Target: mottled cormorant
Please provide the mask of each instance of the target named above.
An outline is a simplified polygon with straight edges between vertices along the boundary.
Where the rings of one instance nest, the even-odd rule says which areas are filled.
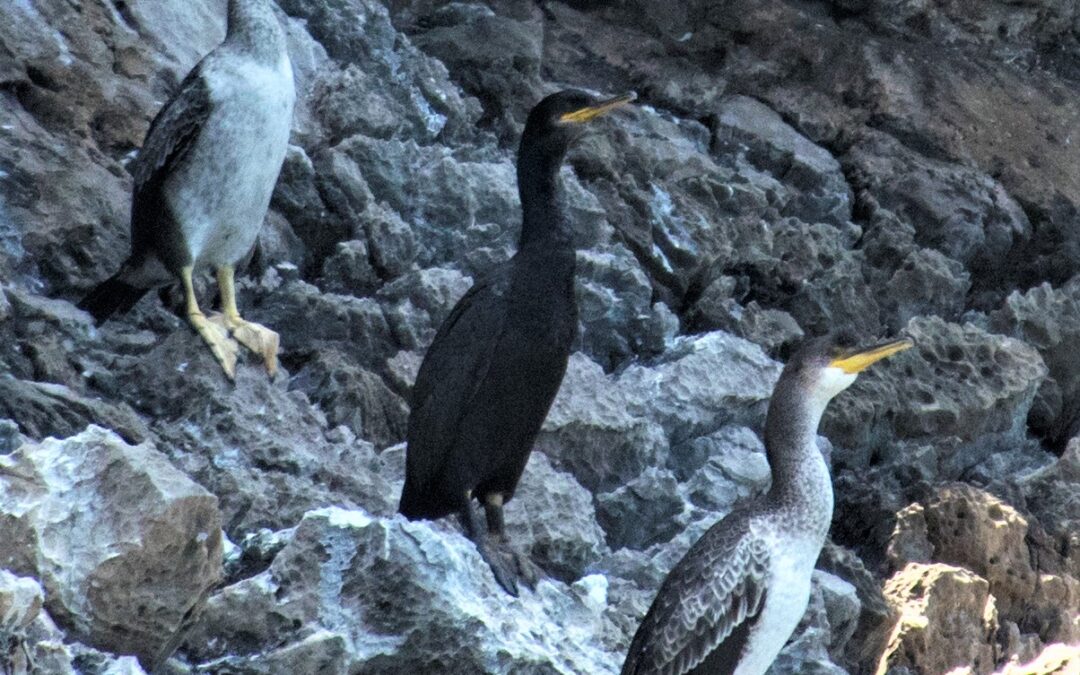
[[[235,307],[234,266],[251,250],[263,221],[286,152],[295,97],[293,76],[283,31],[268,0],[229,0],[227,33],[224,41],[197,64],[152,122],[140,152],[132,166],[134,182],[131,218],[131,253],[118,272],[89,293],[78,306],[101,322],[117,311],[128,311],[148,290],[181,280],[184,287],[188,320],[209,345],[228,376],[234,377],[239,343],[262,355],[270,375],[276,372],[278,335],[265,327],[243,320]],[[223,312],[207,318],[198,307],[192,285],[193,271],[203,264],[216,268]]]
[[[622,675],[758,675],[765,673],[799,622],[808,604],[811,576],[831,522],[833,498],[829,469],[815,442],[818,423],[829,401],[855,381],[858,373],[880,359],[913,346],[908,339],[890,341],[870,348],[854,349],[840,345],[845,340],[830,337],[814,340],[799,350],[783,370],[770,401],[765,428],[765,444],[773,482],[767,494],[738,507],[711,527],[670,571],[636,633],[623,666]]]
[[[585,123],[635,99],[633,94],[602,101],[581,91],[567,90],[545,97],[529,114],[519,146],[517,176],[523,216],[518,252],[508,262],[485,273],[454,307],[437,332],[421,366],[413,389],[407,435],[407,469],[399,511],[410,519],[437,518],[453,513],[461,514],[466,531],[506,592],[517,595],[517,579],[533,582],[536,576],[528,560],[511,549],[504,533],[502,505],[512,497],[542,423],[562,381],[577,328],[577,311],[574,293],[575,253],[571,232],[563,214],[559,171],[569,146],[579,136]],[[478,514],[470,502],[476,497],[485,507],[489,538],[485,534]]]

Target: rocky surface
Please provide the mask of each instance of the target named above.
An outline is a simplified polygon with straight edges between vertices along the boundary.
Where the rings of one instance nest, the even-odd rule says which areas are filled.
[[[874,368],[829,408],[820,445],[832,460],[837,510],[806,615],[771,673],[1070,672],[1080,634],[1080,307],[1080,96],[1080,9],[1070,0],[919,3],[846,0],[582,1],[279,0],[300,93],[289,154],[263,231],[239,286],[243,313],[282,332],[282,372],[272,382],[252,359],[231,385],[175,311],[176,293],[152,294],[126,316],[96,328],[72,303],[119,264],[128,244],[129,163],[160,103],[223,32],[224,0],[17,0],[0,12],[0,538],[0,671],[137,673],[169,655],[168,672],[613,672],[664,573],[713,521],[769,483],[760,426],[779,364],[801,337],[847,328],[867,339],[906,331],[919,347]],[[394,514],[403,475],[409,388],[435,330],[474,278],[513,253],[519,219],[512,154],[528,108],[544,94],[568,85],[639,93],[639,105],[602,123],[571,152],[562,177],[579,257],[580,340],[507,519],[512,536],[548,576],[514,601],[500,592],[455,522],[409,523]]]

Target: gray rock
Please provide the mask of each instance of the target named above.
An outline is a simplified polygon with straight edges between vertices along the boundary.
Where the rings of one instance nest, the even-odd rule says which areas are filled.
[[[323,95],[318,107],[325,125],[342,135],[363,132],[387,134],[395,132],[407,133],[428,142],[438,138],[453,139],[463,135],[479,115],[479,106],[474,100],[465,98],[451,82],[444,64],[425,56],[392,27],[386,7],[372,0],[331,0],[327,2],[307,0],[282,0],[281,7],[288,13],[303,20],[308,31],[326,50],[327,54],[337,62],[354,66],[346,75],[333,76],[327,88],[334,96]],[[380,106],[396,113],[396,120],[387,119]]]
[[[694,454],[705,453],[705,461],[693,474],[686,483],[687,495],[691,504],[699,508],[719,512],[728,512],[737,500],[764,492],[770,483],[771,475],[763,445],[756,435],[745,427],[726,427],[707,437],[695,439],[688,444]],[[677,449],[672,450],[672,458],[677,454]]]
[[[19,447],[25,441],[19,430],[19,426],[14,422],[8,419],[0,419],[0,455],[9,454]]]
[[[916,341],[916,347],[864,373],[850,389],[832,402],[823,419],[822,431],[833,440],[851,446],[865,446],[869,440],[883,436],[909,439],[954,436],[967,441],[992,433],[1023,434],[1028,413],[1047,369],[1037,351],[1023,342],[989,333],[971,324],[949,324],[937,318],[915,318],[904,331]]]
[[[350,358],[332,347],[321,351],[305,364],[289,384],[291,388],[304,392],[311,401],[319,405],[331,427],[345,425],[357,436],[382,449],[404,439],[408,414],[407,403],[389,388],[379,376],[363,368],[355,366]]]
[[[578,253],[576,294],[581,328],[579,334],[581,349],[608,371],[636,354],[659,353],[663,348],[663,328],[651,325],[655,320],[651,306],[652,289],[648,278],[626,247],[617,246],[608,251],[582,251]]]
[[[840,164],[828,151],[812,142],[782,120],[778,114],[760,101],[744,96],[735,96],[722,102],[717,111],[717,120],[713,130],[717,151],[729,153],[743,152],[750,163],[794,187],[792,198],[781,206],[782,214],[796,216],[806,222],[828,222],[839,225],[851,219],[852,194],[841,170]]]
[[[396,351],[390,327],[380,306],[374,299],[323,293],[313,286],[302,281],[294,281],[286,284],[274,293],[274,301],[257,307],[247,313],[250,319],[272,327],[280,333],[283,353],[282,360],[288,363],[292,354],[303,355],[326,344],[337,344],[345,348],[360,364],[370,367],[377,367]]]
[[[49,436],[62,437],[74,435],[91,423],[105,425],[121,434],[127,441],[140,442],[150,437],[150,433],[145,423],[126,405],[113,403],[83,396],[63,385],[20,380],[9,376],[0,376],[0,416],[8,418],[17,425],[17,430],[32,438],[41,439]]]
[[[473,284],[473,279],[453,269],[431,268],[407,274],[380,289],[378,297],[385,307],[384,311],[397,344],[410,349],[425,348],[431,344],[436,332],[458,301]]]
[[[633,364],[618,377],[618,387],[625,391],[627,410],[632,414],[659,422],[675,443],[713,432],[726,424],[759,421],[781,369],[780,365],[770,360],[758,346],[722,332],[713,332],[705,335],[681,338],[671,345],[660,360],[649,366]]]
[[[1000,183],[989,176],[956,163],[936,160],[919,155],[892,137],[879,133],[869,133],[855,145],[842,160],[856,187],[868,191],[882,207],[888,209],[914,226],[916,243],[934,249],[980,273],[973,281],[977,285],[994,285],[995,281],[987,276],[1010,273],[1005,264],[1014,245],[1031,234],[1031,225],[1026,214]]]
[[[1046,438],[1056,447],[1063,447],[1068,439],[1080,433],[1080,365],[1076,356],[1075,346],[1080,338],[1080,276],[1058,289],[1054,289],[1048,284],[1042,284],[1022,294],[1015,291],[1009,295],[1002,307],[990,315],[990,329],[1020,339],[1038,350],[1049,370],[1049,375],[1040,388],[1029,418],[1033,431]]]
[[[482,123],[496,127],[504,138],[510,138],[517,130],[513,117],[523,118],[524,102],[540,99],[540,70],[543,47],[543,24],[538,15],[523,21],[516,17],[501,16],[483,5],[453,2],[442,5],[422,19],[427,29],[415,36],[417,46],[446,64],[466,92],[486,103]]]
[[[606,552],[604,533],[598,524],[591,494],[570,475],[553,469],[549,460],[543,453],[532,453],[512,502],[506,509],[506,525],[511,541],[554,578],[570,584],[586,575],[586,571]]]
[[[668,470],[651,467],[626,485],[610,493],[601,493],[596,496],[597,518],[606,535],[607,544],[614,550],[626,547],[642,550],[658,543],[665,543],[681,531],[684,521],[683,516],[686,506],[675,476]]]
[[[891,332],[896,332],[913,317],[923,315],[936,315],[950,321],[958,318],[964,309],[966,296],[971,286],[969,275],[961,264],[932,249],[920,249],[908,255],[886,285],[893,308],[887,324]]]
[[[470,541],[436,524],[374,518],[362,512],[328,508],[306,514],[289,542],[266,572],[222,589],[211,598],[203,618],[190,637],[184,651],[194,663],[217,664],[223,657],[232,667],[256,670],[258,662],[283,663],[283,651],[317,654],[331,664],[345,664],[349,672],[398,673],[404,667],[432,673],[522,671],[613,673],[622,656],[611,648],[613,626],[605,616],[607,583],[603,577],[589,576],[570,586],[542,579],[537,589],[512,600],[499,588]],[[567,617],[564,623],[551,623],[550,616]],[[344,642],[345,658],[335,655]]]
[[[0,533],[6,542],[2,567],[40,579],[46,593],[45,606],[74,637],[113,652],[135,655],[150,668],[164,660],[175,647],[173,636],[182,633],[221,576],[221,518],[216,498],[178,471],[151,445],[129,446],[112,433],[93,426],[84,433],[63,441],[50,439],[39,445],[27,445],[11,455],[0,458],[0,471],[9,478],[0,488]]]
[[[856,630],[861,610],[861,605],[856,588],[850,583],[832,574],[816,569],[813,574],[814,585],[820,590],[829,630],[828,652],[833,660],[841,660],[848,642]]]
[[[599,366],[580,353],[571,354],[565,377],[536,442],[536,449],[548,455],[555,467],[570,473],[587,489],[599,491],[610,490],[636,477],[647,467],[656,465],[667,448],[667,440],[660,426],[631,412],[629,394],[614,377],[606,375]]]
[[[352,240],[338,243],[335,252],[324,260],[322,271],[322,287],[333,293],[352,295],[360,297],[371,294],[378,286],[378,277],[371,263],[369,251],[365,240]]]
[[[829,650],[832,627],[830,621],[833,617],[843,620],[848,618],[846,611],[840,615],[830,614],[830,606],[836,612],[838,599],[835,592],[838,588],[829,586],[830,578],[840,584],[846,583],[827,573],[815,571],[808,606],[798,626],[767,672],[776,675],[792,673],[819,675],[847,675],[847,671],[837,666],[831,659]],[[841,632],[852,630],[855,625],[843,625]],[[855,590],[848,585],[852,596]],[[857,603],[854,608],[857,615]]]
[[[36,620],[43,607],[44,593],[41,587],[34,579],[15,575],[5,569],[0,569],[0,648],[4,652],[0,659],[0,664],[7,662],[7,670],[15,670],[15,664],[10,662],[19,657],[27,628]]]

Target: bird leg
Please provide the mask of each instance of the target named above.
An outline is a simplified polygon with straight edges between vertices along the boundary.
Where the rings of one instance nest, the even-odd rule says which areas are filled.
[[[272,378],[276,374],[278,363],[277,356],[279,345],[279,334],[259,324],[242,319],[236,306],[234,278],[234,267],[225,265],[218,268],[217,276],[222,305],[222,314],[213,316],[211,320],[223,326],[236,341],[263,357],[266,370]]]
[[[474,543],[483,560],[489,565],[498,584],[511,596],[518,597],[517,576],[508,566],[499,552],[492,550],[478,513],[472,506],[471,494],[467,494],[464,506],[461,512],[461,518],[466,534]]]
[[[187,316],[189,321],[209,347],[230,381],[235,378],[235,371],[239,346],[236,341],[230,338],[227,330],[209,320],[198,307],[192,280],[193,266],[188,266],[181,269],[181,276],[184,288]]]
[[[535,589],[538,580],[544,573],[529,557],[512,546],[505,531],[505,524],[503,511],[504,497],[503,493],[490,493],[485,496],[485,511],[488,527],[488,533],[494,537],[503,550],[504,557],[510,560],[515,568],[518,576],[531,589]]]

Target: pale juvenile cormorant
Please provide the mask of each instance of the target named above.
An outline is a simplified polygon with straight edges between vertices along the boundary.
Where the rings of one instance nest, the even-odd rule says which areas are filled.
[[[89,293],[78,306],[101,322],[117,311],[128,311],[148,290],[182,280],[188,320],[209,345],[228,376],[234,377],[239,343],[262,355],[271,376],[277,368],[278,334],[241,318],[235,303],[234,266],[251,250],[262,224],[286,153],[295,98],[293,76],[283,31],[268,0],[229,0],[227,33],[224,41],[197,64],[152,122],[140,152],[132,166],[134,181],[131,217],[131,253],[118,272]],[[205,264],[216,268],[223,312],[207,318],[197,306],[191,279],[195,269]]]
[[[602,101],[581,91],[567,90],[545,97],[529,114],[519,146],[517,176],[523,216],[518,252],[509,261],[485,273],[454,307],[437,332],[421,366],[413,389],[407,435],[407,469],[399,511],[410,519],[435,519],[455,512],[461,515],[467,533],[504,589],[515,596],[519,577],[532,584],[536,576],[528,560],[510,549],[504,530],[502,507],[513,495],[536,437],[563,378],[578,325],[574,291],[575,253],[571,232],[563,214],[559,173],[566,151],[588,122],[635,99],[633,94]],[[474,497],[485,506],[489,539],[471,502]]]
[[[796,353],[783,370],[770,401],[765,428],[765,445],[773,479],[769,492],[737,508],[711,527],[670,571],[636,633],[623,666],[622,675],[759,675],[765,673],[799,622],[809,601],[811,576],[831,522],[833,503],[832,486],[828,467],[815,442],[818,423],[830,400],[854,382],[858,373],[880,359],[913,346],[907,338],[856,350],[842,345],[843,339],[828,337],[811,341]]]

